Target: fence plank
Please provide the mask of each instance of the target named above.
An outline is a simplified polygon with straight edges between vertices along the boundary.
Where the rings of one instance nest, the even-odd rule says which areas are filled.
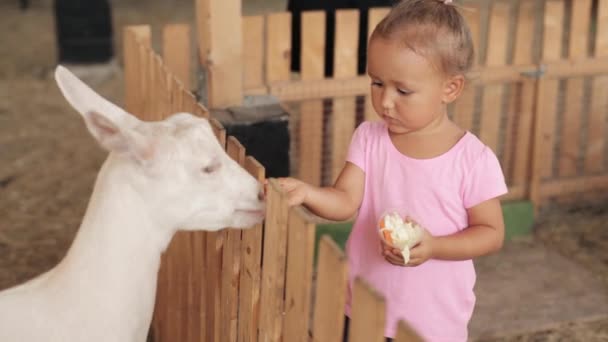
[[[315,234],[315,225],[310,217],[306,214],[302,208],[295,207],[290,210],[289,215],[289,219],[287,269],[284,330],[283,341],[304,342],[308,342],[309,338],[310,311],[314,252]]]
[[[241,104],[243,97],[243,45],[241,11],[241,1],[235,0],[196,0],[196,16],[198,31],[199,56],[201,56],[201,63],[208,71],[207,79],[208,103],[211,108],[224,107]]]
[[[471,131],[473,128],[474,115],[477,95],[480,90],[477,86],[467,83],[463,92],[459,98],[455,101],[453,109],[453,120],[457,125],[466,130]],[[480,35],[480,17],[481,13],[478,4],[476,8],[472,8],[472,10],[462,11],[462,13],[469,27],[475,49],[479,49]],[[478,59],[478,55],[476,50],[476,57],[474,60],[474,66],[477,66]],[[466,7],[473,6],[472,4],[468,4]]]
[[[270,83],[278,81],[286,81],[290,79],[290,67],[291,35],[291,14],[288,12],[274,13],[267,16],[266,43],[266,81]]]
[[[219,231],[214,232],[206,232],[206,252],[205,258],[207,274],[206,279],[205,307],[207,320],[206,341],[221,341],[221,336],[220,321],[222,309],[221,304],[221,285],[222,253],[225,236],[225,232]],[[226,131],[217,120],[211,118],[210,123],[215,134],[221,146],[226,146]]]
[[[535,88],[535,79],[527,79],[520,83],[512,85],[511,99],[508,110],[508,126],[509,130],[505,137],[505,145],[504,164],[508,170],[507,178],[510,184],[520,185],[527,182],[531,150],[532,124]],[[536,18],[535,13],[536,2],[522,1],[519,6],[513,64],[518,65],[527,65],[533,63],[533,40],[529,38],[534,36]]]
[[[562,132],[560,141],[559,176],[571,176],[577,174],[578,163],[580,155],[581,118],[583,114],[584,78],[580,77],[567,79],[567,83],[565,104],[565,110],[562,122]],[[587,51],[589,25],[588,23],[591,11],[591,0],[578,0],[572,2],[569,47],[569,59],[574,60],[586,57],[588,50]]]
[[[385,318],[386,304],[384,298],[376,292],[366,283],[360,277],[354,280],[353,292],[352,315],[351,317],[352,321],[349,328],[349,341],[356,342],[384,342]]]
[[[481,140],[491,148],[500,156],[499,145],[499,138],[503,98],[505,87],[502,83],[495,85],[488,85],[484,88],[479,137]],[[493,6],[491,12],[489,34],[488,41],[493,43],[488,45],[486,65],[491,66],[501,66],[506,64],[507,60],[507,48],[509,39],[508,32],[510,8],[510,4],[496,2]]]
[[[334,49],[334,78],[352,77],[357,75],[359,18],[359,11],[355,9],[336,10],[335,44]]]
[[[359,10],[338,10],[336,13],[336,29],[334,57],[334,78],[348,78],[357,76],[358,52]],[[333,110],[331,116],[331,153],[330,172],[331,184],[335,181],[339,175],[344,165],[349,144],[355,127],[356,115],[356,97],[347,97],[333,99]]]
[[[321,238],[319,246],[317,272],[316,293],[314,308],[313,322],[312,341],[317,342],[337,342],[342,341],[344,326],[344,307],[346,302],[347,280],[347,267],[345,255],[336,244],[329,236],[326,235]]]
[[[370,37],[373,32],[375,28],[384,17],[389,13],[390,9],[390,8],[383,7],[380,7],[376,8],[370,8],[368,11],[368,38]]]
[[[304,181],[314,185],[321,185],[322,156],[323,148],[323,104],[322,100],[307,100],[300,103],[299,151],[299,173],[298,177]]]
[[[233,342],[237,341],[238,298],[241,255],[241,230],[237,229],[229,229],[224,232],[225,239],[222,252],[222,264],[221,277],[222,287],[220,292],[221,296],[222,312],[220,324],[222,341]],[[229,156],[233,158],[238,164],[243,165],[245,160],[245,149],[238,141],[235,137],[230,136],[227,140],[226,150]]]
[[[254,342],[258,340],[257,332],[259,321],[259,310],[261,275],[261,264],[262,250],[263,224],[259,224],[242,232],[242,261],[240,277],[239,304],[239,309],[238,342]],[[263,166],[252,157],[245,158],[245,169],[259,181],[262,182],[265,177]]]
[[[262,281],[260,304],[260,317],[259,340],[263,342],[280,341],[282,332],[284,305],[285,276],[286,258],[287,224],[288,209],[286,199],[280,189],[280,185],[274,180],[270,180],[267,189],[267,211],[265,228]]]
[[[142,109],[140,84],[142,76],[140,60],[140,54],[141,44],[150,48],[151,42],[151,33],[150,26],[144,25],[138,26],[126,26],[123,31],[124,66],[125,88],[125,109],[129,112],[136,115],[141,115]]]
[[[537,123],[536,127],[542,130],[540,136],[543,139],[534,143],[540,144],[539,148],[538,155],[535,154],[533,158],[538,160],[538,166],[540,170],[540,179],[550,177],[553,172],[553,165],[555,158],[553,151],[555,143],[555,134],[557,105],[557,101],[559,86],[559,81],[554,79],[550,79],[543,82],[543,98],[542,111],[536,110],[536,115],[543,116],[540,119],[542,123],[542,127],[538,127],[541,123]],[[562,38],[564,19],[564,4],[563,0],[556,1],[548,1],[545,7],[543,47],[542,48],[542,62],[547,63],[553,61],[561,60]],[[537,101],[542,100],[537,97]]]
[[[162,51],[164,64],[173,75],[182,83],[184,88],[188,90],[191,89],[190,64],[191,51],[190,48],[190,26],[186,24],[173,24],[167,25],[163,28],[163,47]]]
[[[325,60],[324,58],[325,44],[325,26],[326,20],[324,11],[304,11],[301,16],[302,29],[301,48],[301,80],[324,79]]]
[[[397,333],[394,342],[422,342],[424,341],[421,336],[408,325],[403,321],[399,321],[397,328]]]
[[[244,46],[243,50],[244,60],[244,85],[245,89],[256,89],[264,86],[264,72],[264,16],[245,16],[243,19],[243,40]]]
[[[607,138],[605,134],[606,124],[606,117],[608,114],[608,82],[608,75],[600,75],[593,78],[588,130],[587,134],[588,140],[585,155],[585,173],[595,173],[601,171],[605,166],[605,147]],[[594,58],[604,58],[608,57],[608,34],[604,34],[608,31],[608,0],[598,0],[597,19],[597,27],[596,32]]]
[[[300,104],[299,147],[299,160],[304,162],[299,162],[299,177],[308,182],[315,185],[321,185],[321,178],[323,133],[323,101],[319,100],[306,101]],[[325,60],[325,11],[307,11],[302,13],[302,21],[301,62],[301,80],[320,80],[324,78]]]

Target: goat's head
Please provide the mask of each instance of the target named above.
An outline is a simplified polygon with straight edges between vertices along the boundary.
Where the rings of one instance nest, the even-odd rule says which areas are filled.
[[[185,113],[175,114],[160,122],[144,122],[101,97],[66,69],[60,66],[56,68],[55,77],[60,89],[68,101],[83,117],[89,131],[102,147],[109,150],[113,168],[120,168],[123,183],[116,186],[130,186],[149,207],[151,217],[156,221],[175,228],[191,230],[199,229],[216,230],[226,227],[247,228],[261,221],[264,213],[264,203],[259,183],[225,153],[214,134],[208,120]]]

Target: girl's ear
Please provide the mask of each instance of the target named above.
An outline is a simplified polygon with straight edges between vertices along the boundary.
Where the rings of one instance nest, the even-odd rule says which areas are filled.
[[[465,84],[465,79],[463,75],[454,75],[456,76],[451,76],[445,81],[444,85],[444,89],[443,93],[442,100],[445,104],[449,104],[458,98],[462,92],[464,88]]]

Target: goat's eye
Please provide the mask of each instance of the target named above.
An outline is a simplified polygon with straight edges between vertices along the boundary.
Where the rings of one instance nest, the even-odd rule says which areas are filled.
[[[222,165],[218,162],[215,162],[203,168],[202,171],[207,174],[209,174],[213,173],[218,170],[221,166]]]

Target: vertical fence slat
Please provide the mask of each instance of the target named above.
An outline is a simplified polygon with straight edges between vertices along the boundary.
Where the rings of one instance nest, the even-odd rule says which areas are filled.
[[[183,84],[184,88],[189,90],[191,86],[190,67],[190,58],[191,54],[190,45],[190,26],[186,24],[172,24],[170,25],[166,25],[163,29],[163,48],[162,50],[164,63],[168,70]]]
[[[258,340],[257,332],[259,321],[259,309],[261,278],[261,268],[263,225],[259,224],[242,232],[242,260],[240,278],[239,303],[239,309],[238,342],[254,342]],[[247,157],[245,161],[245,169],[259,181],[262,182],[265,177],[263,166],[251,157]]]
[[[315,225],[301,208],[291,208],[289,215],[289,219],[287,269],[284,330],[283,341],[304,342],[308,342],[309,338],[310,311],[314,252],[315,234]]]
[[[337,10],[336,15],[335,46],[334,55],[334,78],[342,78],[353,77],[357,76],[358,54],[359,10]],[[356,98],[352,97],[338,98],[333,100],[333,106],[331,130],[331,152],[330,175],[332,184],[337,178],[344,165],[348,147],[353,132],[355,128],[356,114]]]
[[[510,171],[507,177],[511,184],[519,186],[525,184],[528,176],[531,147],[532,125],[535,85],[535,79],[526,79],[517,86],[513,85],[508,112],[510,118],[515,120],[508,125],[516,132],[507,134],[505,138],[505,163]],[[529,38],[534,36],[535,21],[535,2],[522,1],[519,8],[516,32],[516,36],[513,65],[528,65],[533,63],[533,40]]]
[[[554,130],[555,132],[558,88],[558,80],[552,79],[541,78],[537,80],[536,91],[536,101],[534,123],[534,138],[529,193],[530,200],[535,204],[537,210],[542,196],[540,186],[541,181],[552,174],[552,165],[554,161],[553,147],[555,141]],[[557,1],[548,1],[545,6],[543,29],[544,33],[542,51],[542,63],[560,60],[561,53],[564,11],[564,0]]]
[[[483,95],[482,112],[479,135],[482,141],[499,155],[498,147],[504,89],[505,84],[492,84],[485,86]],[[510,4],[497,2],[493,4],[491,12],[489,33],[488,40],[489,41],[486,59],[486,66],[502,66],[506,64],[507,60],[508,32],[510,8]]]
[[[359,11],[355,9],[336,10],[335,44],[334,49],[334,78],[342,78],[356,76],[357,72],[358,54]]]
[[[380,21],[389,13],[390,9],[391,8],[382,7],[380,8],[370,8],[368,11],[368,38],[370,37],[373,31]]]
[[[206,269],[207,265],[205,258],[206,244],[206,232],[193,232],[191,235],[192,250],[193,269],[193,283],[192,285],[194,288],[192,301],[198,306],[197,314],[192,316],[190,321],[191,323],[192,330],[195,331],[193,341],[205,341],[207,324],[206,299],[206,290],[208,273]]]
[[[161,120],[173,114],[172,105],[170,96],[171,90],[175,85],[175,81],[174,77],[163,64],[163,60],[157,55],[155,55],[154,63],[155,67],[155,87],[154,100],[157,104],[157,119]]]
[[[368,40],[371,35],[373,31],[380,21],[389,13],[390,9],[388,8],[370,8],[368,12]],[[368,94],[364,100],[364,120],[369,121],[380,120],[373,107],[371,95]]]
[[[352,314],[349,334],[349,341],[356,342],[384,342],[385,314],[386,304],[384,298],[373,290],[362,279],[358,278],[354,281],[353,292]]]
[[[222,252],[222,268],[221,272],[222,284],[221,293],[222,312],[220,324],[222,341],[231,342],[236,342],[237,338],[238,300],[240,265],[241,257],[241,230],[237,229],[227,229],[224,233],[225,239]],[[227,140],[226,150],[229,156],[233,158],[238,164],[243,165],[245,158],[245,150],[235,137],[230,136]]]
[[[201,59],[201,64],[208,70],[207,85],[209,107],[214,108],[241,105],[243,97],[243,51],[241,9],[241,1],[211,0],[196,0],[196,16],[198,31],[199,55]]]
[[[565,110],[562,122],[562,132],[560,141],[559,176],[574,176],[577,172],[577,166],[580,154],[581,118],[583,114],[584,77],[574,77],[567,80],[567,86],[565,104]],[[569,47],[569,56],[570,60],[575,60],[583,58],[587,56],[587,48],[589,28],[589,21],[591,6],[591,0],[577,0],[572,2]]]
[[[544,87],[543,92],[543,112],[536,110],[536,115],[542,116],[541,121],[543,126],[537,128],[542,130],[542,141],[538,141],[540,150],[538,155],[533,156],[539,159],[539,167],[541,171],[540,177],[545,178],[550,177],[553,172],[553,164],[555,161],[553,150],[555,143],[555,135],[557,104],[557,100],[559,89],[559,81],[555,79],[551,79],[543,82]],[[563,0],[556,1],[548,1],[545,7],[543,47],[542,48],[542,62],[557,61],[561,59],[562,39],[564,19],[564,4]]]
[[[141,91],[140,84],[143,75],[140,62],[140,56],[142,45],[150,48],[151,42],[151,33],[150,26],[144,25],[139,26],[128,26],[123,30],[124,40],[124,59],[125,81],[125,107],[128,112],[137,115],[141,115],[142,109]]]
[[[326,20],[324,11],[306,11],[301,14],[301,23],[302,27],[301,34],[301,80],[324,79],[325,60],[324,58],[325,44],[325,27]]]
[[[326,235],[321,238],[319,245],[316,288],[315,294],[313,322],[312,341],[317,342],[337,342],[342,341],[345,315],[344,308],[346,301],[347,275],[347,267],[345,255],[331,238]]]
[[[256,89],[264,86],[263,72],[264,70],[264,16],[245,16],[243,19],[243,37],[244,49],[243,53],[244,57],[244,85],[245,89]]]
[[[290,79],[291,31],[291,14],[288,12],[276,13],[267,15],[266,42],[266,81],[269,83],[280,81],[286,81]]]
[[[453,118],[454,122],[462,128],[470,131],[473,127],[473,119],[475,107],[475,101],[479,88],[472,84],[466,84],[463,92],[459,98],[454,103]],[[480,17],[481,13],[478,4],[477,7],[472,7],[472,10],[463,11],[462,13],[469,27],[474,45],[475,51],[474,68],[477,64],[479,54],[478,50],[480,47],[479,43],[480,41]],[[473,6],[473,4],[468,5],[466,7]]]
[[[288,209],[286,199],[280,189],[280,185],[274,180],[270,180],[267,189],[267,211],[265,227],[261,296],[260,301],[260,317],[259,340],[263,342],[280,341],[282,330],[283,321],[286,259],[287,223]]]
[[[588,130],[588,141],[585,153],[585,171],[588,173],[595,173],[601,171],[604,167],[606,139],[606,117],[608,114],[608,82],[608,75],[600,75],[593,78]],[[595,41],[595,50],[594,54],[595,58],[604,58],[608,57],[608,29],[608,0],[601,0],[598,2],[597,17],[597,25]]]
[[[320,185],[321,181],[323,133],[323,103],[321,99],[302,102],[300,106],[299,137],[299,166],[298,177],[314,185]],[[325,11],[308,11],[302,13],[301,65],[301,80],[307,80],[320,79],[324,78],[325,60]]]
[[[397,328],[397,333],[394,342],[424,342],[421,336],[408,325],[403,321],[399,321]]]
[[[221,274],[222,252],[224,240],[224,232],[219,232],[206,232],[206,267],[207,271],[206,278],[206,291],[205,296],[207,324],[206,335],[206,341],[221,341],[220,319],[222,310],[221,305]],[[226,131],[217,120],[211,118],[210,123],[215,134],[221,146],[225,146],[226,142]]]

